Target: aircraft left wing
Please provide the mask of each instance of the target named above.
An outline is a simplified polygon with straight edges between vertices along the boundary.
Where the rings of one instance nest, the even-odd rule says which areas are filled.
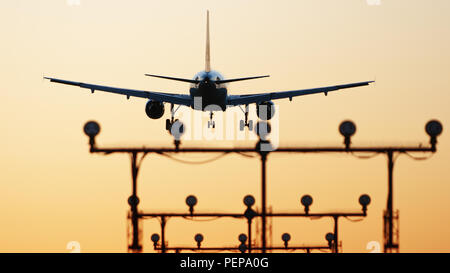
[[[319,93],[324,93],[326,96],[329,92],[347,88],[351,88],[356,87],[368,85],[375,81],[367,81],[363,82],[354,83],[339,85],[309,89],[297,90],[276,92],[264,93],[259,94],[237,95],[230,95],[228,98],[227,105],[234,106],[251,104],[252,103],[258,103],[278,99],[289,98],[290,100],[294,97]]]
[[[158,92],[146,91],[137,90],[120,88],[98,85],[80,82],[71,81],[53,78],[48,77],[44,77],[52,82],[69,85],[78,86],[82,88],[90,89],[93,94],[95,90],[101,91],[123,95],[125,95],[129,100],[129,97],[137,97],[156,100],[157,101],[171,103],[179,105],[191,106],[192,100],[189,95],[181,94],[174,94]]]

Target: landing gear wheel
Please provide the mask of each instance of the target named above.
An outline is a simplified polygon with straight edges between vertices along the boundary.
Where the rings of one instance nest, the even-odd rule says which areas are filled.
[[[215,121],[208,121],[208,128],[211,128],[211,126],[214,130],[215,126]]]
[[[253,120],[250,120],[248,123],[249,132],[250,131],[254,130],[253,129]]]
[[[245,123],[244,120],[240,120],[240,126],[239,127],[240,131],[243,131],[245,127]]]

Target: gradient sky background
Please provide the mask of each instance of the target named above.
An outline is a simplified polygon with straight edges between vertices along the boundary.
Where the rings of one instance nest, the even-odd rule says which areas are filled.
[[[144,73],[190,77],[204,68],[205,10],[211,11],[211,65],[229,78],[234,77],[270,74],[271,78],[229,84],[231,94],[297,89],[376,79],[376,85],[331,93],[327,96],[315,95],[277,102],[280,107],[280,140],[282,145],[342,145],[342,139],[336,128],[343,119],[353,119],[359,128],[353,139],[354,145],[426,145],[429,140],[424,131],[424,124],[433,117],[444,124],[444,132],[438,140],[438,152],[428,161],[415,161],[405,156],[398,157],[395,168],[394,207],[400,210],[400,248],[402,252],[450,252],[450,138],[448,132],[450,89],[450,1],[382,0],[379,6],[369,6],[365,0],[328,1],[143,1],[80,0],[80,6],[70,6],[66,0],[33,1],[5,0],[0,3],[0,21],[2,40],[0,44],[1,105],[0,180],[0,252],[67,252],[66,245],[69,241],[79,241],[83,252],[127,252],[127,200],[131,189],[129,159],[126,155],[103,156],[90,154],[82,126],[87,120],[94,119],[101,123],[102,131],[98,139],[99,144],[170,145],[171,140],[164,128],[164,120],[150,120],[144,113],[145,100],[98,92],[92,96],[88,90],[53,84],[41,79],[43,75],[114,86],[180,93],[188,93],[188,84],[145,77]],[[300,211],[299,198],[307,193],[314,197],[313,212],[360,210],[357,199],[361,193],[369,193],[372,199],[367,218],[357,224],[341,219],[340,232],[344,252],[368,252],[365,245],[370,241],[382,241],[382,212],[386,205],[387,183],[386,159],[381,155],[369,160],[361,160],[348,155],[270,155],[268,169],[268,201],[275,211]],[[187,195],[195,194],[199,200],[196,211],[243,211],[242,198],[249,193],[255,195],[259,205],[260,161],[232,155],[206,165],[183,165],[157,155],[149,155],[144,162],[139,178],[140,209],[156,211],[187,211],[184,201]],[[222,220],[198,223],[171,219],[167,228],[168,245],[194,245],[193,235],[202,231],[207,246],[237,243],[237,234],[246,231],[245,221]],[[279,245],[282,232],[291,232],[292,244],[325,243],[324,234],[332,230],[331,219],[273,221],[273,243]],[[157,220],[150,220],[144,224],[144,251],[152,251],[149,235],[160,230]],[[210,158],[205,156],[180,157],[194,160]]]

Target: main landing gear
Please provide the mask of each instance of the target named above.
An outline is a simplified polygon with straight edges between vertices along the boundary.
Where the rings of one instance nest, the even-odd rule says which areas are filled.
[[[166,130],[170,132],[172,128],[172,127],[175,123],[180,122],[179,120],[174,118],[175,113],[179,108],[181,106],[178,106],[174,111],[174,104],[171,104],[171,117],[170,119],[166,119]],[[180,130],[183,131],[183,125],[182,122],[180,126],[182,126]]]
[[[251,119],[249,122],[248,117],[249,109],[248,105],[245,105],[245,110],[242,109],[241,106],[239,106],[242,111],[243,111],[245,119],[244,120],[240,120],[240,131],[243,131],[245,127],[248,127],[249,131],[252,131],[253,129],[253,122]]]

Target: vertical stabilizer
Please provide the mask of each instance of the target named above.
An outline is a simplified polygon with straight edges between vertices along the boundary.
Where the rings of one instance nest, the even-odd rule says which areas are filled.
[[[210,42],[209,25],[209,10],[207,10],[207,17],[206,34],[206,46],[205,63],[205,71],[208,72],[211,70],[210,63]]]

